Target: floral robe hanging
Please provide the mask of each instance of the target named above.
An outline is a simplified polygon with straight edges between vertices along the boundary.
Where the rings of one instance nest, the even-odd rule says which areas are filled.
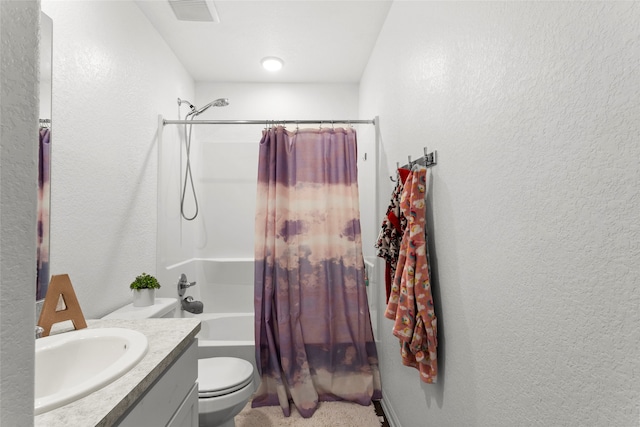
[[[426,236],[425,200],[427,185],[427,168],[420,167],[414,169],[408,178],[401,198],[400,207],[408,222],[403,237],[397,267],[385,316],[395,321],[392,333],[400,340],[402,361],[404,365],[419,369],[421,380],[426,383],[437,382],[437,320],[435,315],[430,280]]]

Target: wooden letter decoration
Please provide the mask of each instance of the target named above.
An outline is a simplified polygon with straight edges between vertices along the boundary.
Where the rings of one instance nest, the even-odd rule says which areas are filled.
[[[87,328],[87,325],[69,277],[66,273],[62,275],[53,275],[50,282],[45,298],[38,323],[44,330],[42,336],[49,336],[52,325],[61,322],[71,320],[75,330],[80,329]]]

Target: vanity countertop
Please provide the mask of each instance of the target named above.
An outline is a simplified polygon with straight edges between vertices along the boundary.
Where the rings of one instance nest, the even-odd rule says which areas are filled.
[[[131,329],[141,332],[147,337],[149,346],[145,357],[126,374],[99,390],[83,398],[64,406],[36,416],[34,425],[38,427],[99,426],[112,426],[146,391],[154,382],[186,348],[200,330],[200,321],[192,318],[159,318],[157,319],[127,320],[115,319],[87,320],[88,328],[97,328],[114,327]]]

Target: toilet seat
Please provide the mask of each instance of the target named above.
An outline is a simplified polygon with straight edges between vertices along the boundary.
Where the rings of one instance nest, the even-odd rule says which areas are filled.
[[[249,362],[240,358],[226,357],[212,357],[214,358],[198,359],[198,384],[199,398],[211,398],[226,395],[237,391],[249,385],[253,379],[253,365]]]

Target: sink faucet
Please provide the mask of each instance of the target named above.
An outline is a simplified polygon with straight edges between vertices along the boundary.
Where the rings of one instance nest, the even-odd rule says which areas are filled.
[[[40,326],[36,325],[35,328],[35,337],[36,339],[41,338],[44,332],[44,328],[43,328]]]

